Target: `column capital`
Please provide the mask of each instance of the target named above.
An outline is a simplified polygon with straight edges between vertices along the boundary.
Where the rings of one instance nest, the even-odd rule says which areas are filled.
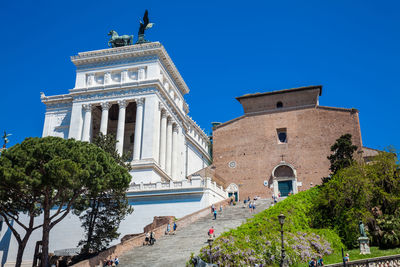
[[[137,99],[136,100],[136,105],[139,106],[143,105],[144,103],[144,98],[139,98]]]
[[[172,117],[168,116],[167,118],[167,122],[168,126],[169,124],[173,124],[174,121],[173,121]]]
[[[162,109],[161,112],[161,118],[167,118],[167,113],[165,109]]]
[[[91,111],[92,107],[92,104],[83,104],[82,107],[85,111]]]
[[[179,133],[179,126],[175,123],[173,123],[173,132],[178,133]]]
[[[108,102],[102,102],[100,105],[103,111],[104,110],[109,110],[109,109],[111,106],[112,105]]]
[[[126,108],[126,107],[128,103],[126,100],[119,100],[118,103],[120,110],[122,108]]]

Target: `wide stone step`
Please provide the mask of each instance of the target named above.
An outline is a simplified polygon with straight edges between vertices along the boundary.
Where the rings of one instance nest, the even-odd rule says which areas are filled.
[[[208,236],[207,233],[210,227],[213,226],[217,236],[224,232],[237,227],[255,214],[269,207],[272,201],[268,200],[257,200],[255,213],[250,213],[249,207],[243,208],[243,203],[239,203],[238,205],[225,207],[222,212],[217,214],[217,220],[213,220],[213,216],[210,210],[210,214],[198,220],[185,228],[179,228],[179,224],[175,235],[164,236],[156,241],[155,245],[139,247],[135,248],[119,257],[121,266],[184,266],[190,257],[191,253],[197,254],[207,243]]]

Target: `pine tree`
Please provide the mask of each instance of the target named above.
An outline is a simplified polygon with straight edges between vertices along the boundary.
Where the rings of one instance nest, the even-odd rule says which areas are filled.
[[[89,209],[77,209],[76,213],[80,215],[80,219],[85,232],[85,238],[79,242],[78,246],[82,246],[82,254],[86,254],[95,253],[107,248],[111,241],[118,238],[120,234],[117,232],[121,221],[128,215],[133,212],[133,208],[129,204],[125,194],[129,184],[121,184],[116,180],[109,183],[107,187],[102,190],[96,191],[92,191],[92,194],[88,195],[85,201],[88,203]],[[117,163],[128,171],[131,169],[131,165],[127,162],[130,157],[129,153],[120,156],[116,149],[116,145],[117,141],[113,135],[103,135],[101,132],[93,141],[93,143],[109,154]],[[87,207],[84,203],[83,207]]]

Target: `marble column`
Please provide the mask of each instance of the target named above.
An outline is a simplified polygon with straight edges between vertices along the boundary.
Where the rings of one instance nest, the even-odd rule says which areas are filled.
[[[173,179],[177,179],[178,177],[178,151],[179,147],[178,140],[178,135],[179,131],[177,123],[176,125],[175,123],[173,127],[172,146],[172,154],[171,173],[171,178]]]
[[[127,104],[126,100],[120,100],[119,102],[118,100],[119,110],[118,119],[117,130],[117,134],[116,138],[117,140],[116,149],[119,154],[122,155],[123,151],[124,138],[125,126],[125,122],[126,108]]]
[[[167,122],[166,144],[166,173],[171,176],[172,154],[172,120],[169,118]]]
[[[166,164],[166,141],[167,121],[167,117],[166,110],[162,110],[161,117],[161,122],[160,141],[160,160],[159,160],[161,168],[164,170],[165,170]]]
[[[82,106],[84,110],[84,121],[83,130],[82,141],[86,141],[89,142],[90,140],[90,133],[92,110],[92,105],[90,104],[83,104]]]
[[[109,113],[109,109],[111,106],[109,102],[103,102],[102,104],[101,102],[102,113],[101,117],[100,132],[104,135],[108,134],[107,133],[108,121]]]
[[[141,151],[142,131],[143,117],[143,112],[144,98],[141,98],[136,100],[136,107],[137,105],[136,114],[135,130],[134,137],[133,160],[138,160],[140,159]]]

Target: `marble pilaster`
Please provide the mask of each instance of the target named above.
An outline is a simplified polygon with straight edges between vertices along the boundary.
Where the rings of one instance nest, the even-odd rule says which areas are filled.
[[[167,174],[171,176],[172,154],[172,119],[170,118],[169,117],[167,122],[166,145],[166,167],[165,169]]]
[[[171,178],[177,180],[178,174],[178,164],[179,166],[178,159],[178,154],[179,150],[178,137],[179,132],[178,125],[176,124],[173,125],[172,141],[172,145],[171,172]]]
[[[92,105],[90,104],[83,104],[82,107],[84,110],[84,115],[83,130],[82,141],[90,142],[90,131],[91,125],[92,109]]]
[[[165,170],[166,166],[166,151],[167,125],[167,115],[165,110],[162,110],[161,117],[161,122],[160,141],[160,155],[159,160],[161,168]]]
[[[136,108],[137,106],[136,115],[135,129],[134,138],[133,159],[134,160],[138,160],[140,159],[141,149],[142,133],[143,117],[143,112],[144,98],[140,98],[136,100]]]

